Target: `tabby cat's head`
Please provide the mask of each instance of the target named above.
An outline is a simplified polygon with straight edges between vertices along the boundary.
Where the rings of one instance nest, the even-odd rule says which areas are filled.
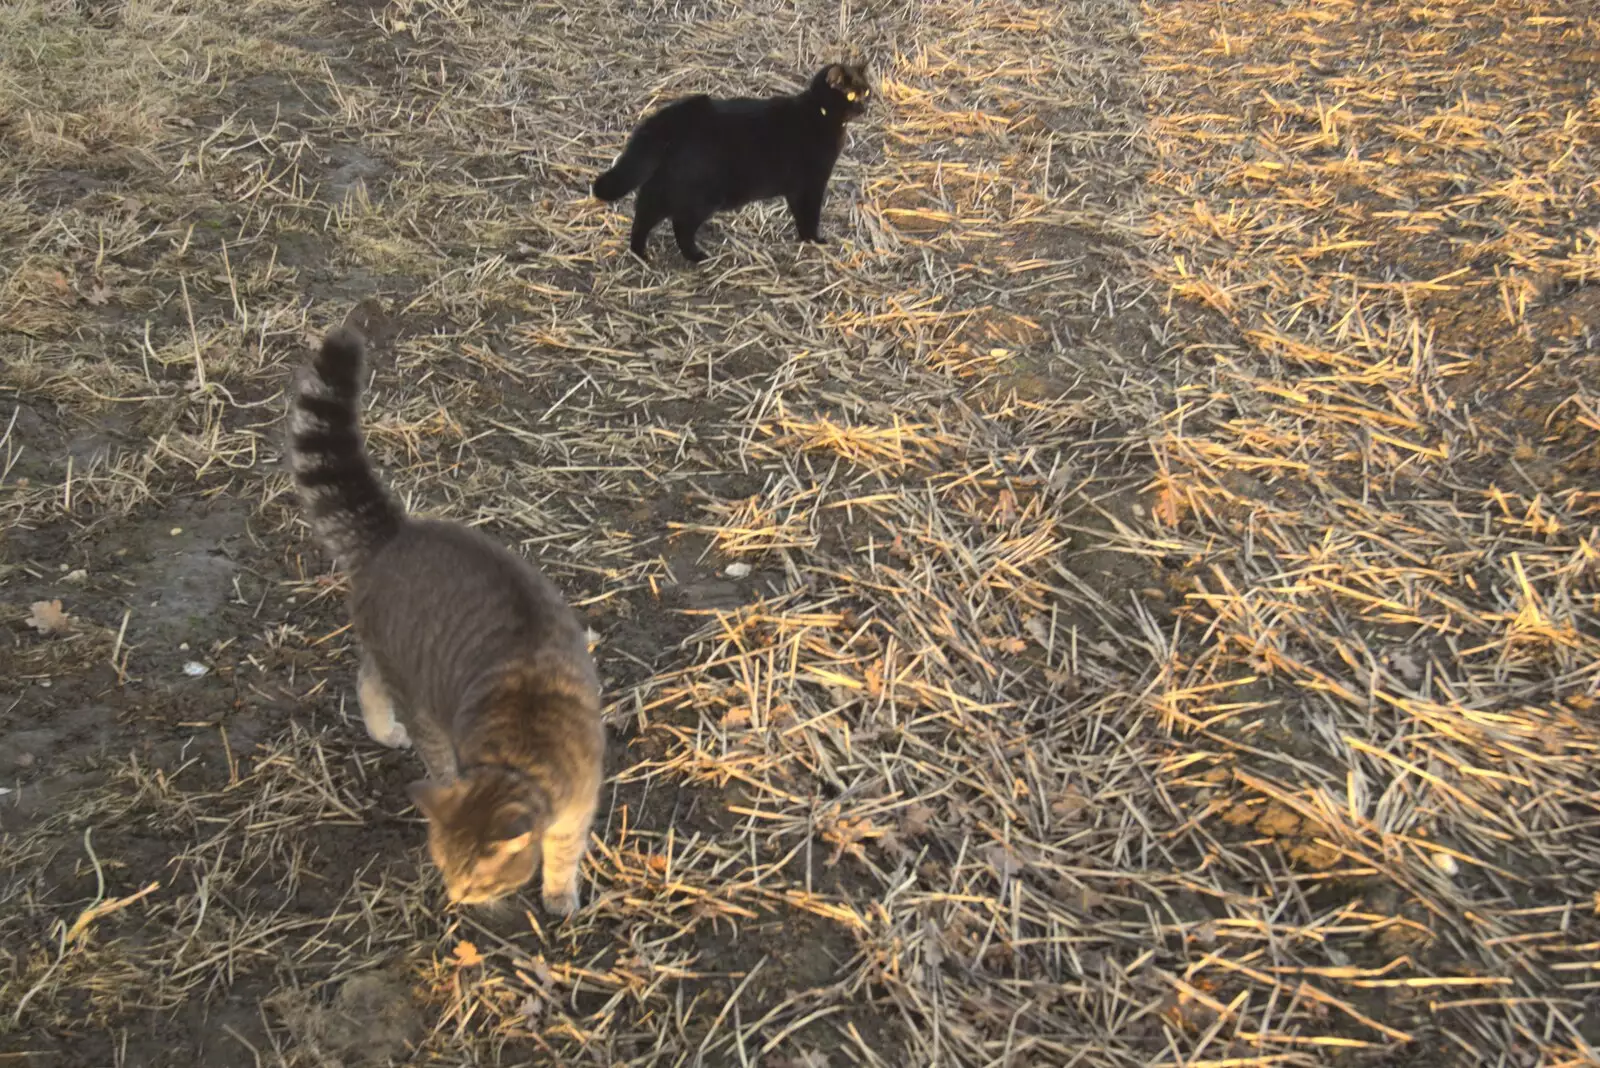
[[[408,793],[427,820],[430,853],[443,878],[446,893],[452,903],[467,905],[489,904],[518,891],[528,884],[541,865],[541,839],[549,818],[548,809],[525,779],[507,770],[478,769],[459,781],[444,786],[426,779],[412,784]]]
[[[818,99],[824,115],[837,115],[844,121],[856,118],[864,112],[872,91],[863,67],[843,64],[832,64],[817,73],[811,82],[811,94]]]

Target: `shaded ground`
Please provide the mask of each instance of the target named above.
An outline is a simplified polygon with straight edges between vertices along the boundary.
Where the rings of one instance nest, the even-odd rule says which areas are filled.
[[[1577,4],[1244,4],[1190,5],[947,3],[902,10],[798,5],[130,3],[87,7],[33,0],[0,12],[0,786],[0,1061],[43,1065],[718,1064],[1178,1065],[1592,1063],[1596,850],[1595,327],[1595,18]],[[355,670],[336,581],[305,536],[277,458],[283,383],[308,345],[357,305],[378,341],[368,416],[373,453],[415,508],[479,524],[538,558],[588,615],[611,702],[613,790],[576,921],[553,927],[530,900],[490,915],[446,913],[404,793],[415,759],[370,745],[348,703]],[[648,269],[625,258],[627,215],[588,199],[585,185],[647,108],[678,93],[781,91],[849,45],[872,63],[881,101],[851,137],[823,223],[835,245],[798,249],[774,204],[714,221],[704,269],[685,271],[664,241]]]

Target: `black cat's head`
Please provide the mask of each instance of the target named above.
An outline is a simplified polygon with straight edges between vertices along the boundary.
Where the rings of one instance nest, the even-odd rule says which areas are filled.
[[[848,121],[862,115],[872,92],[864,68],[845,64],[831,64],[817,73],[811,82],[810,93],[818,100],[824,115],[837,115],[841,121]]]

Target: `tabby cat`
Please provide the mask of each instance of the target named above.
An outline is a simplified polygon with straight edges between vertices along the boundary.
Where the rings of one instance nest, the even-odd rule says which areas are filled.
[[[633,131],[616,163],[594,181],[593,192],[598,199],[613,202],[638,189],[630,250],[643,261],[650,232],[663,220],[670,218],[680,252],[694,264],[707,258],[694,239],[699,228],[713,213],[733,209],[760,199],[784,196],[802,242],[825,243],[818,230],[826,187],[841,150],[846,123],[862,114],[872,93],[864,71],[859,67],[833,63],[817,73],[802,93],[765,99],[716,99],[702,94],[677,100],[649,116]]]
[[[410,518],[382,486],[367,458],[357,420],[364,341],[355,330],[342,328],[331,333],[295,383],[290,420],[290,461],[315,536],[350,576],[352,622],[362,650],[357,692],[366,727],[374,740],[391,748],[414,744],[428,771],[408,792],[428,823],[429,848],[452,902],[469,905],[493,902],[527,885],[542,864],[542,901],[548,910],[566,916],[577,908],[579,867],[599,799],[605,740],[599,709],[599,684],[584,628],[552,583],[530,565],[477,531],[459,524]]]

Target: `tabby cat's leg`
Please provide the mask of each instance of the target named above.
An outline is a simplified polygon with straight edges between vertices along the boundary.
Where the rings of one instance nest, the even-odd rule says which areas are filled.
[[[589,804],[577,803],[559,815],[546,831],[542,840],[543,893],[542,900],[545,908],[556,915],[568,916],[577,910],[579,899],[579,873],[581,861],[586,851],[594,810],[592,800]]]
[[[371,656],[363,655],[358,675],[358,700],[365,724],[372,739],[382,745],[394,748],[403,748],[410,744],[408,733],[396,714],[395,701]]]
[[[647,182],[639,191],[636,198],[635,213],[630,239],[630,251],[642,261],[647,261],[647,245],[650,234],[658,224],[668,216],[668,210],[664,195],[660,189]]]
[[[456,781],[459,773],[454,745],[445,730],[423,709],[416,709],[410,717],[413,727],[415,750],[422,759],[430,777],[437,783],[448,784]]]
[[[681,252],[690,262],[700,264],[710,257],[697,246],[695,239],[697,231],[709,216],[709,213],[697,207],[675,209],[672,219],[675,237]]]

